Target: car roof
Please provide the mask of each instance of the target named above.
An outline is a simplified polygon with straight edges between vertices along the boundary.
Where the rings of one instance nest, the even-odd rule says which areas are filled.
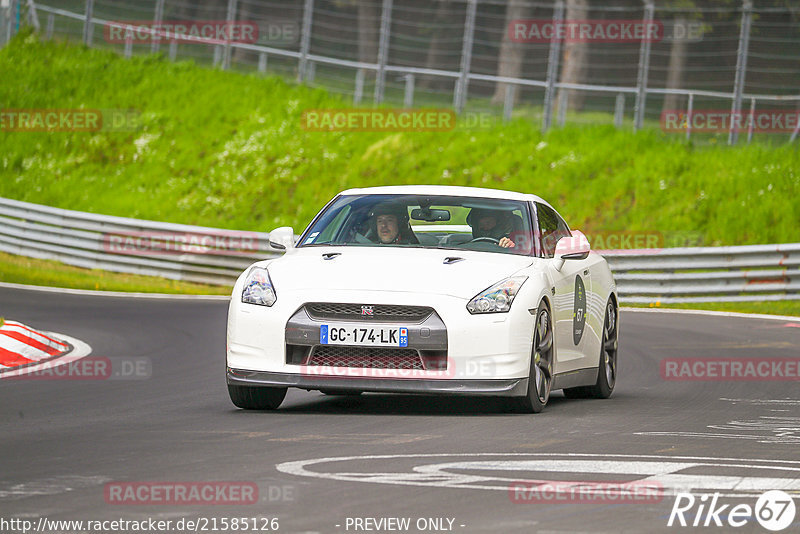
[[[539,202],[551,207],[549,203],[536,195],[495,189],[459,186],[425,185],[403,185],[401,186],[384,186],[348,189],[339,194],[344,195],[396,194],[406,194],[458,196]]]

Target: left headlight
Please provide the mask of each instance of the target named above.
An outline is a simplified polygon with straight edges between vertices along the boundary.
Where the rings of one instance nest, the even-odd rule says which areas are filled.
[[[528,277],[526,276],[513,276],[505,279],[493,285],[472,298],[467,305],[467,309],[470,314],[497,313],[508,312],[515,297],[521,287]]]
[[[253,267],[247,275],[242,293],[241,302],[246,303],[267,306],[272,306],[277,299],[275,290],[266,268],[258,267]]]

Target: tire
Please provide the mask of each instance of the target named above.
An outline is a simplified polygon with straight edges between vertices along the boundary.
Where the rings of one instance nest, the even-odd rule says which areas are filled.
[[[332,396],[359,396],[364,392],[355,390],[354,391],[342,390],[325,389],[323,390],[319,390],[323,395]]]
[[[606,307],[601,347],[600,360],[598,366],[598,375],[596,383],[592,386],[588,386],[564,389],[564,395],[568,398],[609,398],[613,392],[616,383],[617,371],[618,331],[618,310],[612,296],[608,302]]]
[[[537,311],[533,340],[527,392],[525,396],[514,399],[517,408],[526,413],[540,413],[544,408],[549,400],[553,378],[554,344],[553,323],[549,309],[543,300]]]
[[[250,410],[273,410],[279,407],[285,397],[287,392],[287,388],[273,387],[257,387],[233,385],[229,384],[228,389],[230,398],[234,405],[240,408]]]

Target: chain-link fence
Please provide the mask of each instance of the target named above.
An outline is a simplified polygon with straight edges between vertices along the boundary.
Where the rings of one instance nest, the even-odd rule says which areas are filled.
[[[607,122],[636,129],[652,125],[677,135],[724,137],[730,143],[764,133],[794,142],[800,128],[800,4],[785,1],[693,0],[655,4],[648,0],[572,0],[549,2],[508,0],[1,0],[0,44],[28,21],[48,38],[80,39],[92,46],[116,47],[127,55],[161,51],[173,59],[186,58],[226,68],[276,73],[350,96],[354,104],[383,103],[392,105],[453,107],[458,111],[491,111],[502,117],[524,116],[546,129],[569,122]],[[238,33],[221,31],[209,37],[201,31],[206,24],[241,26]],[[186,32],[199,31],[194,39],[170,37],[176,26]]]

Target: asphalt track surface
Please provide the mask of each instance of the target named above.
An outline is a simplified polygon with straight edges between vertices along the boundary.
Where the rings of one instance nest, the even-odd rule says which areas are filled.
[[[110,519],[246,517],[279,518],[280,532],[356,532],[352,518],[410,517],[412,533],[438,531],[416,527],[419,518],[451,518],[453,532],[661,532],[699,530],[666,526],[674,497],[657,502],[517,503],[494,477],[509,479],[597,480],[585,472],[542,473],[524,462],[533,459],[619,460],[623,472],[638,460],[668,463],[679,457],[736,459],[721,465],[690,468],[688,473],[771,477],[796,483],[800,461],[800,400],[797,381],[690,382],[662,380],[658,362],[668,357],[796,357],[800,343],[800,329],[790,321],[696,315],[623,311],[621,316],[619,380],[611,400],[569,400],[555,393],[544,413],[536,415],[509,413],[498,399],[438,398],[373,394],[352,398],[326,396],[292,389],[278,412],[249,412],[236,409],[228,399],[224,376],[226,302],[142,299],[59,294],[0,287],[0,315],[49,331],[64,333],[89,343],[94,357],[148,359],[152,375],[136,380],[0,380],[0,518],[97,520]],[[104,484],[120,481],[253,481],[259,486],[259,503],[249,505],[115,505],[104,500]],[[738,529],[711,527],[704,531],[768,532],[753,520]],[[441,475],[442,471],[487,476],[475,482]],[[335,457],[358,457],[303,466],[299,462]],[[800,532],[800,509],[792,524],[785,532]],[[732,502],[755,503],[755,497],[728,497]],[[604,474],[606,480],[623,480],[624,474]],[[462,463],[445,469],[432,464]],[[760,467],[750,473],[744,465]]]

